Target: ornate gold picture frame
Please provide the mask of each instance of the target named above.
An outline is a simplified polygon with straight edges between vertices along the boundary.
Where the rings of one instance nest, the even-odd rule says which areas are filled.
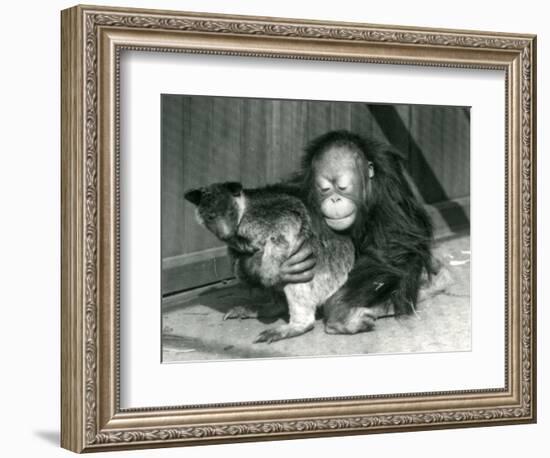
[[[76,452],[292,438],[507,424],[530,423],[536,421],[536,80],[536,36],[528,35],[328,22],[85,6],[78,6],[62,11],[62,378],[62,403],[61,446]],[[259,399],[253,402],[123,409],[120,403],[120,302],[119,201],[120,56],[123,51],[211,54],[271,58],[443,67],[504,71],[505,75],[505,187],[502,192],[506,205],[504,258],[505,262],[505,334],[504,388],[475,390],[355,396],[342,392],[341,397],[311,398],[278,401]]]

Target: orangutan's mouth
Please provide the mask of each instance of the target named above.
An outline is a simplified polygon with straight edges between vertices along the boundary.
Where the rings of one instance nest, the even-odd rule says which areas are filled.
[[[353,212],[348,215],[343,217],[337,218],[333,218],[325,217],[325,221],[330,228],[336,231],[341,231],[349,228],[353,224],[355,217],[355,213]]]

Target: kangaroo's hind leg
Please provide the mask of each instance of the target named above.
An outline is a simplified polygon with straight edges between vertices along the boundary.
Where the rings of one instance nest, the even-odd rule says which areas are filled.
[[[315,320],[315,313],[318,301],[313,295],[310,283],[301,283],[299,284],[289,284],[284,287],[284,290],[288,305],[289,317],[289,322],[286,324],[267,329],[259,334],[254,343],[263,342],[268,343],[301,335],[313,329]]]

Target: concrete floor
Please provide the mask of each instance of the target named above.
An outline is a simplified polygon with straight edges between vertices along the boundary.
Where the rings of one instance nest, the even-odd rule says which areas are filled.
[[[252,343],[260,332],[271,326],[285,322],[282,318],[267,320],[263,319],[223,320],[225,312],[236,305],[257,304],[266,300],[259,291],[253,292],[234,281],[170,297],[163,300],[162,362],[183,362],[187,361],[308,356],[395,353],[467,351],[471,350],[470,269],[470,235],[462,235],[440,241],[434,251],[445,263],[453,276],[453,282],[445,292],[418,304],[418,315],[398,319],[391,317],[379,319],[374,331],[355,335],[325,335],[322,319],[317,321],[314,330],[301,336],[268,344],[264,343]]]

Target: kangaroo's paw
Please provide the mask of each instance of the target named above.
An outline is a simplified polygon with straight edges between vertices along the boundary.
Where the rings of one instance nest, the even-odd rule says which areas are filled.
[[[313,325],[306,327],[297,327],[290,324],[286,324],[276,327],[267,329],[259,334],[253,343],[262,343],[260,342],[271,343],[277,341],[294,337],[301,335],[312,329]]]
[[[225,313],[223,320],[234,319],[241,319],[258,318],[258,310],[252,308],[247,306],[235,306]]]

